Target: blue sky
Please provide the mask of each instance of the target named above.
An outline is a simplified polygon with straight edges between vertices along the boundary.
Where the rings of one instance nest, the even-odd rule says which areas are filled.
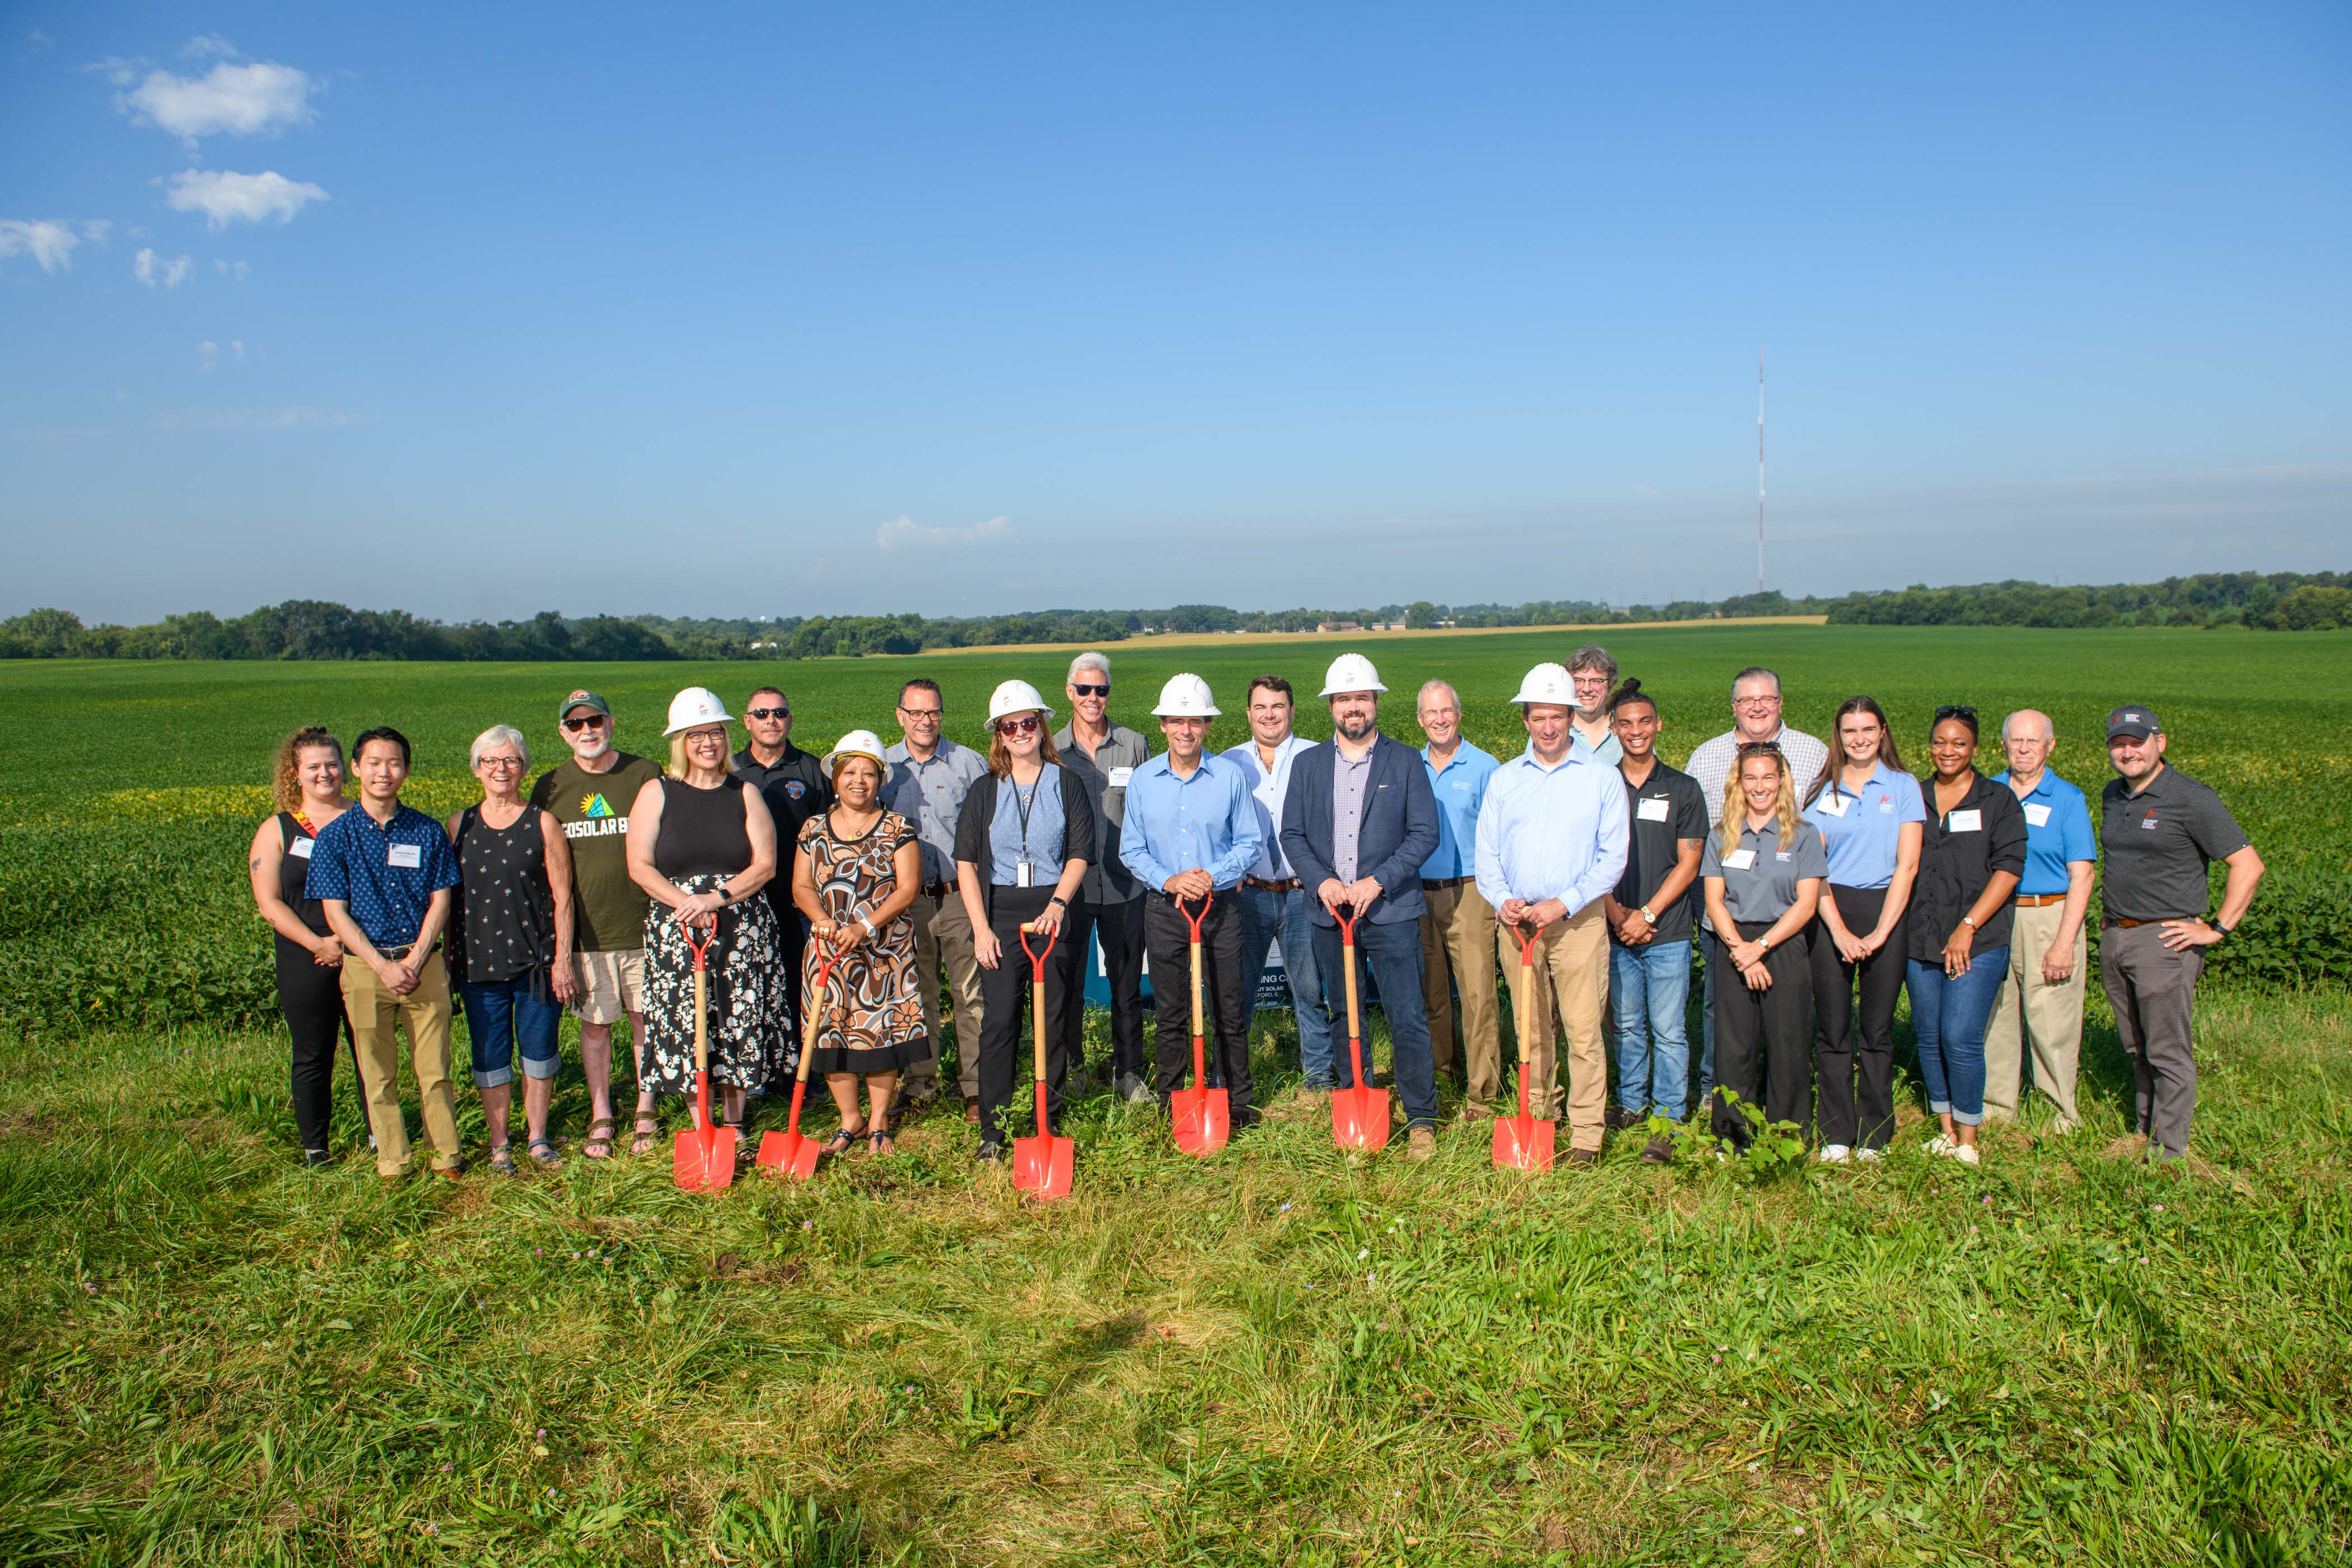
[[[2145,580],[2183,571],[2352,566],[2352,10],[2339,5],[1923,7],[1177,7],[81,6],[36,2],[0,9],[0,531],[9,542],[0,614],[51,603],[111,620],[316,596],[457,618],[533,613],[801,614],[1221,602],[1241,606],[1725,595],[1754,586],[1756,353],[1769,373],[1769,584],[1793,593],[1989,579]]]

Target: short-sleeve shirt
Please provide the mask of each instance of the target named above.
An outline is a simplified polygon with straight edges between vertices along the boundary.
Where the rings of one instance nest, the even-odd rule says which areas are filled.
[[[964,799],[973,784],[988,771],[983,754],[942,738],[929,760],[913,760],[903,742],[890,745],[884,753],[890,769],[884,788],[884,805],[915,825],[920,846],[925,884],[952,883],[956,878],[956,837]]]
[[[1460,741],[1454,754],[1442,768],[1431,763],[1426,747],[1422,753],[1438,808],[1440,836],[1438,847],[1421,868],[1420,877],[1430,881],[1474,876],[1477,819],[1487,785],[1500,764],[1496,757],[1469,742]]]
[[[1827,842],[1828,879],[1832,885],[1862,889],[1879,889],[1890,886],[1896,867],[1902,826],[1925,822],[1926,813],[1921,789],[1915,776],[1888,768],[1881,760],[1859,792],[1844,787],[1840,769],[1804,809],[1802,816],[1822,833]]]
[[[2209,866],[2247,847],[2251,840],[2211,789],[2167,764],[2136,795],[2120,777],[2109,781],[2103,791],[2100,843],[2105,862],[2103,903],[2106,915],[2137,921],[2203,918],[2210,900]]]
[[[1702,879],[1722,879],[1727,906],[1734,921],[1741,923],[1773,922],[1793,907],[1801,880],[1827,877],[1827,861],[1821,833],[1801,823],[1792,846],[1780,845],[1777,816],[1760,828],[1744,826],[1739,847],[1727,857],[1721,852],[1722,836],[1719,830],[1708,832],[1700,867]]]
[[[1706,840],[1709,836],[1703,795],[1690,775],[1658,761],[1639,787],[1628,780],[1624,784],[1630,826],[1629,855],[1626,868],[1612,895],[1627,910],[1645,908],[1676,866],[1682,840]],[[1654,945],[1690,940],[1700,883],[1696,878],[1683,897],[1665,908],[1654,908]]]
[[[1140,896],[1145,890],[1115,853],[1124,821],[1125,795],[1135,770],[1150,759],[1149,743],[1141,733],[1114,723],[1102,745],[1090,753],[1076,742],[1075,724],[1066,725],[1053,737],[1061,765],[1081,783],[1095,811],[1097,844],[1077,896],[1093,904],[1119,903]]]
[[[533,784],[530,801],[555,817],[566,837],[572,866],[576,950],[583,952],[625,952],[642,948],[648,896],[630,877],[626,860],[626,837],[632,806],[645,784],[661,777],[661,770],[646,758],[616,752],[614,766],[604,773],[587,773],[573,756],[541,775]]]
[[[2045,768],[2033,789],[2019,798],[2027,825],[2028,841],[2027,865],[2017,891],[2020,896],[2042,898],[2068,891],[2071,862],[2096,862],[2097,842],[2085,797],[2080,790]],[[2004,771],[1994,781],[2010,787],[2012,776]]]
[[[380,950],[402,947],[415,942],[434,893],[460,883],[459,864],[440,822],[405,805],[397,807],[390,825],[379,825],[363,806],[344,811],[319,833],[309,868],[307,891],[314,899],[344,900],[352,919],[372,945]]]
[[[1935,962],[1949,938],[1984,892],[1991,876],[1999,872],[2023,873],[2027,846],[2026,824],[2020,804],[2008,787],[1979,773],[1966,795],[1948,812],[1929,815],[1925,828],[1921,863],[1909,913],[1909,956],[1924,963]],[[2009,946],[2013,921],[2013,901],[2004,899],[1977,930],[1970,944],[1971,957]]]

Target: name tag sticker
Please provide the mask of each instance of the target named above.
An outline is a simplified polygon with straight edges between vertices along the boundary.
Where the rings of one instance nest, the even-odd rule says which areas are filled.
[[[1752,848],[1743,847],[1721,857],[1721,863],[1727,869],[1746,870],[1751,868],[1755,862],[1755,852]]]
[[[1981,831],[1980,811],[1976,809],[1951,812],[1948,816],[1948,830],[1953,833]]]
[[[1129,784],[1134,769],[1130,766],[1118,766],[1109,770],[1108,776],[1108,787],[1122,788]]]
[[[1845,816],[1849,807],[1849,801],[1843,795],[1826,794],[1816,800],[1816,808],[1825,816],[1841,818]]]
[[[1663,822],[1667,821],[1669,816],[1669,800],[1664,797],[1653,797],[1641,800],[1636,810],[1639,820]]]
[[[296,858],[306,859],[311,858],[316,841],[308,837],[298,837],[289,847],[287,852]]]
[[[420,846],[410,844],[397,844],[390,847],[388,854],[388,866],[397,868],[421,868],[422,859],[422,849]]]
[[[2042,804],[2026,804],[2022,808],[2029,826],[2037,827],[2048,826],[2051,816],[2051,807]]]

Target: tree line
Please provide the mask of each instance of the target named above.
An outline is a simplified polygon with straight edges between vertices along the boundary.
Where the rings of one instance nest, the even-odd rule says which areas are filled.
[[[1311,631],[1327,623],[1487,627],[1822,615],[1832,624],[1903,626],[2159,626],[2301,631],[2352,626],[2352,572],[2208,574],[2143,584],[2052,585],[2018,581],[1790,598],[1774,590],[1722,599],[1612,607],[1588,600],[1446,605],[1428,601],[1341,609],[1240,611],[1215,605],[1181,605],[1151,611],[1048,610],[975,617],[932,617],[917,615],[714,619],[603,616],[572,618],[546,610],[526,620],[446,623],[395,610],[356,609],[329,601],[291,600],[226,618],[198,610],[144,626],[86,625],[71,611],[45,607],[0,621],[0,658],[524,661],[776,659],[915,653],[933,648],[1027,643],[1099,645],[1142,634]]]

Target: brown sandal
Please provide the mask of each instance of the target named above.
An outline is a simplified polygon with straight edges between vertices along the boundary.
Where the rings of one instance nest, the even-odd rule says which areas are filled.
[[[593,1160],[603,1160],[610,1156],[616,1131],[616,1123],[614,1118],[604,1117],[593,1121],[583,1141],[582,1152],[585,1157]]]
[[[638,1115],[635,1120],[631,1152],[634,1156],[643,1156],[652,1152],[658,1143],[658,1123],[655,1115]]]

